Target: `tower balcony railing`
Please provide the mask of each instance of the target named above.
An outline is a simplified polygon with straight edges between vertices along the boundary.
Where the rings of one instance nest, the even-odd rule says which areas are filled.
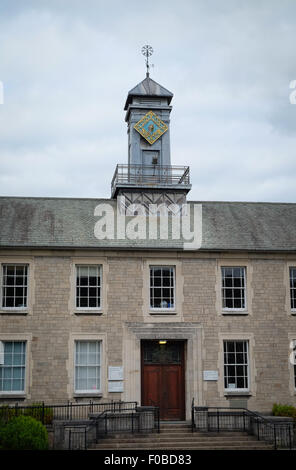
[[[115,171],[111,184],[111,191],[113,196],[116,192],[116,188],[126,186],[132,188],[138,186],[142,188],[145,187],[149,188],[170,187],[185,187],[190,185],[190,168],[187,166],[174,166],[170,165],[168,166],[150,165],[128,164],[118,164]]]

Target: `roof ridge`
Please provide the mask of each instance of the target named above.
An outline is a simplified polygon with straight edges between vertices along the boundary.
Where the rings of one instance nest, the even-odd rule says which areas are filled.
[[[38,200],[77,200],[86,201],[90,200],[95,201],[109,201],[107,202],[113,201],[113,202],[117,201],[111,198],[89,197],[83,198],[85,197],[79,197],[57,196],[11,196],[6,195],[0,196],[0,200],[7,199],[18,199],[23,200],[27,199],[27,200],[31,199]],[[215,200],[211,201],[197,200],[187,200],[187,203],[206,204],[225,204],[240,205],[244,204],[253,205],[296,205],[296,202],[266,201],[219,201]]]

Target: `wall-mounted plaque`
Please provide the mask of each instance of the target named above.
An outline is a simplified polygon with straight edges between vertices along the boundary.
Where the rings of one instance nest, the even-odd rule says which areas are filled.
[[[206,381],[217,381],[218,379],[218,371],[214,370],[207,370],[203,371],[203,380]]]
[[[121,366],[109,366],[108,371],[108,379],[111,380],[123,380],[123,367]]]
[[[108,391],[111,392],[123,392],[123,381],[109,381],[108,384]]]

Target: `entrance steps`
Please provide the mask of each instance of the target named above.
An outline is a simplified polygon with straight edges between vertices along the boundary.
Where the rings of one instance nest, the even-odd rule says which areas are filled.
[[[207,433],[197,432],[192,432],[190,424],[185,422],[161,422],[160,427],[160,433],[138,434],[114,434],[102,439],[90,448],[94,450],[174,450],[178,451],[187,450],[272,450],[273,446],[262,441],[258,441],[255,437],[243,432],[221,432],[217,433],[211,432]]]

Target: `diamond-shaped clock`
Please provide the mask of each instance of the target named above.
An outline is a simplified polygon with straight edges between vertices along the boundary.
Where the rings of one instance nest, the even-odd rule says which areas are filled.
[[[134,127],[148,142],[149,144],[153,144],[156,140],[168,130],[168,126],[155,114],[150,110],[146,115],[137,122]]]

